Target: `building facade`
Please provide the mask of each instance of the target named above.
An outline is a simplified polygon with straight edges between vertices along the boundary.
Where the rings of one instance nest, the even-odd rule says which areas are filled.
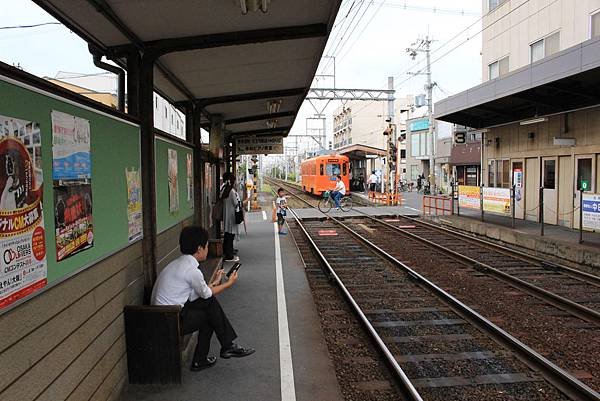
[[[436,118],[478,129],[483,134],[481,183],[486,186],[507,188],[515,186],[516,198],[515,214],[517,218],[532,220],[574,228],[579,228],[579,190],[584,187],[591,192],[600,191],[600,60],[600,0],[569,1],[565,0],[544,1],[538,0],[484,0],[483,70],[486,81],[480,85],[436,103]]]
[[[600,36],[600,0],[483,0],[482,65],[482,76],[485,81],[506,75],[510,72],[592,38]]]
[[[55,78],[44,77],[49,81],[60,86],[104,104],[110,107],[117,108],[117,97],[116,93],[117,79],[114,74],[83,74],[59,72]],[[185,139],[185,116],[170,103],[156,93],[154,93],[154,125],[157,129],[183,139]]]

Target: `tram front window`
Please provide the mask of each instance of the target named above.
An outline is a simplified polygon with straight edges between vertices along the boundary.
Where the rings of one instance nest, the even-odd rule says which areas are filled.
[[[328,176],[336,176],[341,174],[341,169],[340,164],[332,163],[328,163],[326,166],[326,171]]]

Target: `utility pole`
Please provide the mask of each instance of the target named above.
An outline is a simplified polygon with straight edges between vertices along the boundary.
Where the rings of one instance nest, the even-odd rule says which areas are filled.
[[[419,52],[424,52],[426,55],[426,63],[425,72],[420,71],[416,73],[409,73],[409,75],[426,75],[427,79],[427,84],[424,86],[427,91],[428,115],[428,134],[430,143],[429,168],[430,172],[429,177],[430,186],[432,193],[436,193],[435,170],[435,134],[433,112],[433,89],[436,85],[436,83],[432,81],[432,77],[430,53],[430,46],[433,41],[427,35],[425,39],[420,39],[413,43],[411,48],[405,49],[414,60]]]

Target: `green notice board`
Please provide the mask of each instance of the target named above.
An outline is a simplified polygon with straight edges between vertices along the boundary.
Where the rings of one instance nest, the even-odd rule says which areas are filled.
[[[162,232],[194,214],[193,203],[193,190],[190,199],[188,199],[188,176],[187,159],[193,157],[192,149],[164,138],[157,137],[155,140],[156,190],[156,199],[157,229],[158,233]],[[177,181],[178,207],[172,211],[170,200],[169,173],[169,150],[175,151],[177,162]],[[192,176],[192,186],[193,184],[193,174]]]
[[[129,245],[128,226],[126,169],[140,169],[140,150],[139,129],[137,125],[36,89],[0,77],[0,116],[36,122],[39,124],[41,136],[41,163],[36,168],[42,167],[43,175],[43,214],[44,218],[48,285],[61,279]],[[93,246],[58,262],[56,255],[55,228],[55,211],[52,172],[53,167],[51,113],[54,109],[89,121],[91,141],[90,145],[93,230]],[[39,163],[39,154],[35,158]]]

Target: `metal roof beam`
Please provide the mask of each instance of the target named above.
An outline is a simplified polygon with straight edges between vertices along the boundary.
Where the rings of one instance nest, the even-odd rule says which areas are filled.
[[[248,131],[236,132],[230,132],[229,134],[236,137],[245,136],[253,136],[261,134],[263,135],[272,134],[278,133],[282,135],[282,136],[287,134],[291,128],[291,126],[285,126],[287,127],[268,128]]]
[[[297,114],[293,111],[284,111],[286,112],[281,112],[269,114],[256,115],[237,118],[225,120],[225,125],[231,125],[264,120],[277,119],[275,118],[291,117]]]
[[[274,98],[295,96],[304,95],[306,92],[306,88],[293,88],[289,89],[270,91],[241,94],[230,95],[211,98],[198,99],[198,103],[204,106],[218,104],[239,102],[257,100]]]
[[[327,24],[311,24],[306,25],[261,29],[210,34],[176,38],[171,38],[145,42],[143,44],[144,49],[151,52],[158,57],[169,53],[222,47],[279,41],[324,37],[328,35]],[[117,54],[128,51],[130,47],[129,45],[112,47],[110,50]]]

